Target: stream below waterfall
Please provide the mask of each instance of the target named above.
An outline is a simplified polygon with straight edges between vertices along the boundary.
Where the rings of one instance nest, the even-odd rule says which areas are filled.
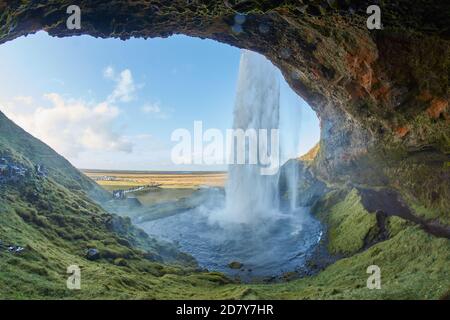
[[[312,256],[322,236],[322,226],[316,219],[309,214],[308,208],[299,208],[293,211],[281,212],[256,220],[250,224],[221,224],[212,219],[215,213],[225,209],[225,197],[223,193],[212,187],[207,193],[208,200],[197,208],[164,218],[139,224],[147,233],[158,239],[168,241],[177,245],[181,251],[188,253],[196,259],[201,267],[213,271],[220,271],[232,277],[237,277],[243,281],[273,279],[281,276],[285,273],[293,271],[307,271],[307,262]],[[243,265],[235,270],[229,266],[233,261]]]

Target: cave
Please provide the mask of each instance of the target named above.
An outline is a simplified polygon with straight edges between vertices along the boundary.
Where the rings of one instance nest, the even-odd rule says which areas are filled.
[[[95,37],[128,39],[132,37],[148,38],[169,36],[179,34],[215,40],[262,54],[280,69],[292,89],[310,105],[317,114],[321,123],[320,149],[312,164],[304,173],[310,181],[338,189],[343,186],[354,190],[346,198],[358,195],[365,210],[375,215],[379,232],[364,239],[364,247],[368,248],[386,238],[385,217],[396,216],[418,226],[435,237],[450,239],[449,215],[450,199],[450,132],[448,72],[450,65],[450,4],[417,0],[376,1],[381,9],[382,29],[368,30],[366,23],[369,16],[366,11],[371,1],[334,0],[324,1],[258,1],[254,0],[192,1],[78,1],[77,5],[81,8],[81,29],[67,29],[66,22],[69,16],[66,10],[72,1],[57,0],[43,2],[33,1],[7,1],[0,4],[1,17],[0,43],[43,30],[56,37],[66,37],[87,34]],[[330,205],[326,200],[315,204],[320,207]]]
[[[282,70],[287,82],[317,113],[321,120],[322,132],[320,153],[315,165],[315,174],[326,180],[375,187],[383,186],[398,190],[424,205],[446,210],[449,206],[448,169],[448,73],[449,59],[448,4],[424,4],[420,1],[396,1],[381,5],[383,30],[368,30],[366,26],[368,1],[356,1],[293,1],[169,1],[110,1],[106,2],[78,1],[82,14],[81,29],[68,30],[66,26],[68,1],[29,2],[7,1],[2,4],[0,42],[10,41],[17,37],[44,30],[53,36],[61,37],[87,34],[97,37],[117,37],[124,40],[133,37],[165,37],[176,34],[212,39],[261,53]],[[413,172],[411,168],[417,166],[421,168]],[[425,154],[428,161],[421,161]],[[237,33],[236,24],[241,26]]]

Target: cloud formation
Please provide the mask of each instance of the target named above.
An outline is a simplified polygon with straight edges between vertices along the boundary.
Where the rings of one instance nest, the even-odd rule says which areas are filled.
[[[109,151],[115,151],[131,153],[134,146],[114,123],[121,111],[114,103],[131,101],[134,97],[135,88],[131,71],[126,69],[116,75],[115,70],[110,67],[104,70],[104,75],[114,80],[116,85],[111,94],[102,103],[93,103],[78,99],[67,98],[57,93],[47,93],[41,97],[50,105],[44,106],[39,106],[34,97],[18,96],[2,104],[3,111],[9,118],[28,132],[49,145],[59,153],[68,158],[76,158],[81,152],[92,151],[98,152]]]
[[[136,88],[131,71],[128,69],[123,70],[118,75],[115,71],[113,67],[109,66],[104,70],[103,74],[106,79],[110,79],[116,82],[116,86],[113,91],[110,95],[107,100],[108,102],[113,103],[120,101],[121,102],[129,102],[135,99],[135,94]]]
[[[45,142],[58,152],[67,157],[77,157],[78,154],[84,151],[113,151],[132,152],[132,144],[121,135],[119,130],[114,127],[113,121],[120,113],[119,109],[104,102],[99,104],[93,105],[81,100],[65,99],[60,95],[56,93],[44,94],[43,98],[51,103],[51,107],[37,107],[27,104],[20,100],[15,99],[11,102],[5,104],[4,109],[6,115],[12,120],[27,131],[39,139]]]
[[[151,115],[152,116],[158,119],[166,119],[170,117],[169,113],[165,112],[160,105],[161,104],[157,102],[155,103],[148,103],[144,105],[141,109],[141,111],[145,114]]]

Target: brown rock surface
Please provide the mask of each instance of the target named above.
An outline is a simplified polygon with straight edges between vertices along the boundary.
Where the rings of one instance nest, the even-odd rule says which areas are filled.
[[[449,188],[443,184],[443,177],[448,177],[448,168],[442,164],[448,162],[450,129],[446,117],[449,95],[448,80],[450,61],[450,3],[445,1],[406,0],[380,1],[357,1],[351,0],[325,1],[231,0],[221,1],[199,0],[119,1],[81,0],[76,2],[82,9],[82,30],[67,30],[66,25],[66,8],[75,2],[66,0],[32,1],[0,1],[0,43],[41,30],[58,37],[86,34],[101,38],[114,37],[125,39],[132,37],[165,37],[178,33],[204,38],[209,38],[262,53],[278,66],[293,89],[308,102],[320,117],[322,132],[321,148],[315,164],[316,175],[333,182],[349,181],[369,185],[394,185],[426,205],[430,190],[420,190],[424,185],[448,196]],[[381,4],[383,30],[368,30],[366,26],[366,8],[374,2]],[[449,207],[448,200],[440,203],[441,208]],[[416,164],[421,166],[420,174],[417,173]]]

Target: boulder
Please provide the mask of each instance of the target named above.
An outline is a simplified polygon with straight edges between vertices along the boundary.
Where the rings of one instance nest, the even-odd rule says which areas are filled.
[[[98,250],[94,248],[89,248],[86,252],[86,257],[87,259],[92,261],[97,260],[100,258],[100,254]]]

